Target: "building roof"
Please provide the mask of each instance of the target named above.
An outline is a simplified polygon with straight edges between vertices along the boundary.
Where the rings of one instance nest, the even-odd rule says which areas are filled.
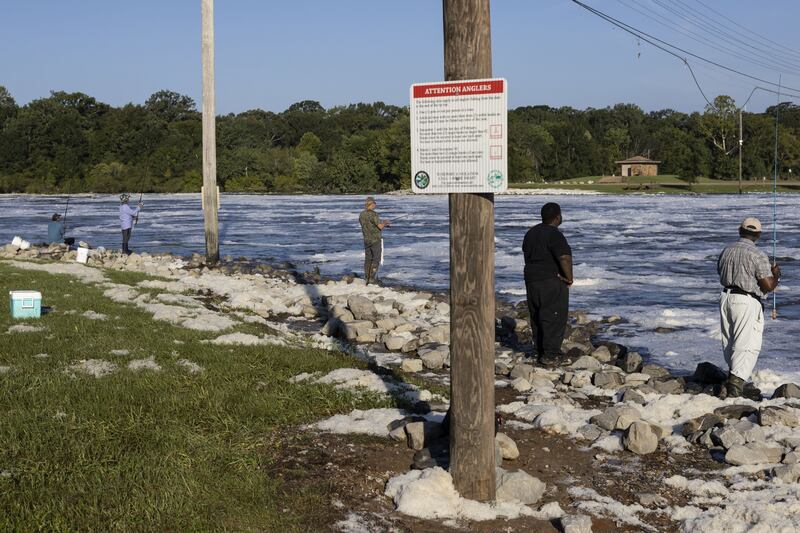
[[[614,162],[617,164],[657,164],[662,162],[657,160],[652,160],[642,156],[635,156],[628,159]]]

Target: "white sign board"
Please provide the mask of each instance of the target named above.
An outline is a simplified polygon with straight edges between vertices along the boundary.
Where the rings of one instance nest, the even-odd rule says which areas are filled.
[[[507,190],[507,82],[504,78],[419,84],[412,85],[410,92],[412,189],[416,193],[493,193]]]

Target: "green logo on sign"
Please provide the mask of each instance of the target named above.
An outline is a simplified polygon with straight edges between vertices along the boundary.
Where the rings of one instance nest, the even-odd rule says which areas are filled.
[[[497,189],[501,187],[503,183],[503,175],[500,171],[492,170],[489,174],[487,180],[489,186],[495,189]]]
[[[414,178],[414,183],[419,189],[423,189],[427,188],[430,183],[430,178],[426,171],[419,171]]]

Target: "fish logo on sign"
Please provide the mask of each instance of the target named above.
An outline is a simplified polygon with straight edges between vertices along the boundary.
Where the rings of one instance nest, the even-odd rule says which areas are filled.
[[[491,188],[497,189],[503,185],[503,173],[497,170],[494,170],[489,173],[487,180],[487,182]]]
[[[423,189],[427,188],[430,183],[430,178],[427,172],[423,171],[418,171],[414,178],[415,185],[419,188]]]

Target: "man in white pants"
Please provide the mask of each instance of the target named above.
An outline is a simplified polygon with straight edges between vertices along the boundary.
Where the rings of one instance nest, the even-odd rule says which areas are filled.
[[[762,296],[774,291],[778,284],[780,276],[780,269],[777,264],[771,265],[768,256],[754,245],[761,236],[762,226],[758,219],[750,217],[742,222],[739,229],[740,239],[735,243],[725,248],[719,257],[717,267],[723,289],[720,299],[720,313],[722,340],[724,356],[729,368],[728,382],[720,390],[720,397],[741,397],[745,383],[751,376],[761,350],[764,319]]]

